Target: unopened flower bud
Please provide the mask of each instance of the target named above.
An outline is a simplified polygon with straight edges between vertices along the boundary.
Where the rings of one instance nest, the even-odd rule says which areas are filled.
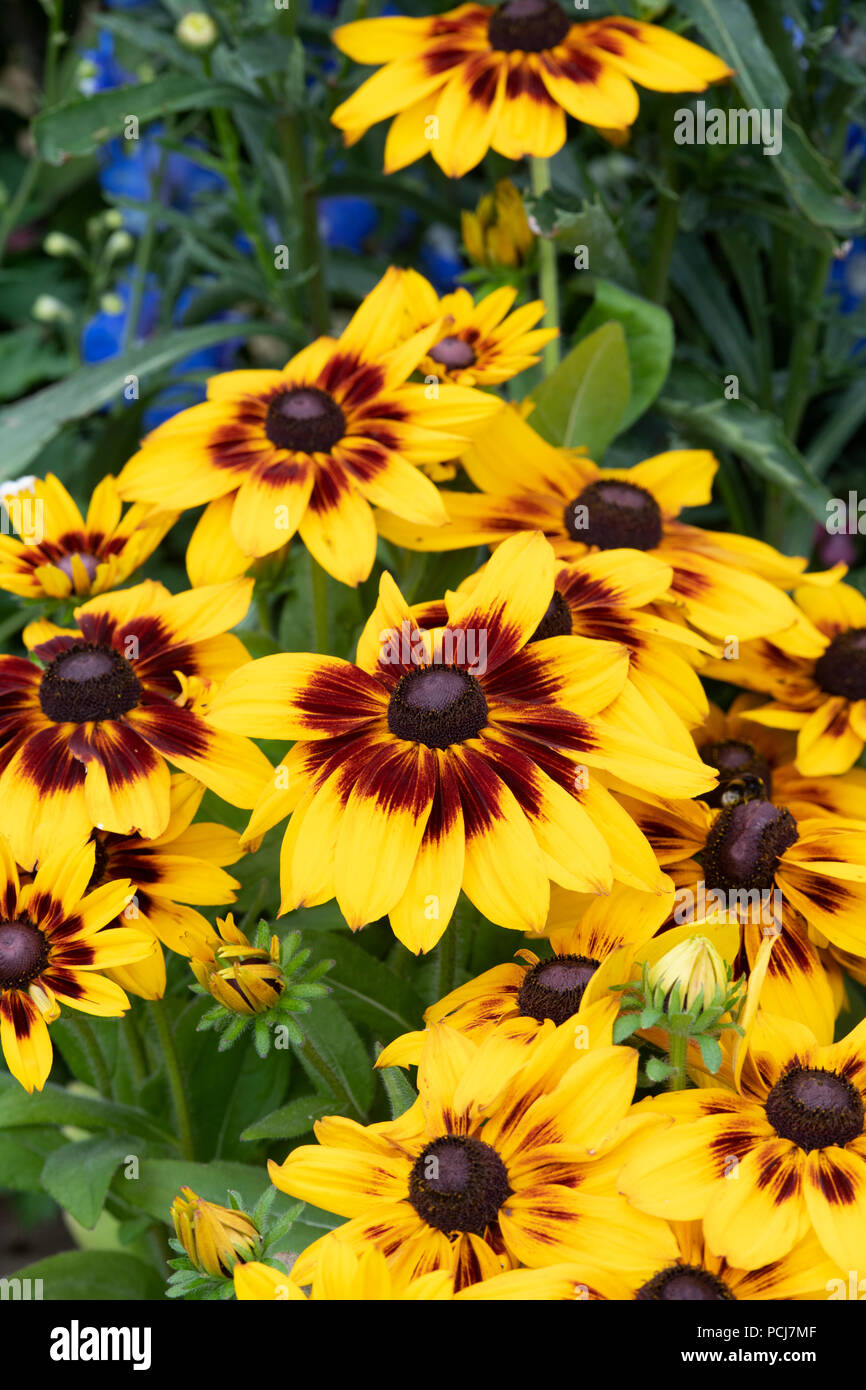
[[[191,11],[184,15],[177,25],[175,31],[177,39],[186,48],[198,51],[207,51],[215,45],[219,37],[217,28],[213,20],[207,13],[199,11]]]
[[[232,914],[223,919],[217,918],[217,928],[222,939],[207,951],[207,958],[192,959],[190,963],[198,982],[225,1008],[234,1013],[247,1015],[266,1012],[276,1004],[285,987],[285,980],[279,961],[279,939],[273,936],[269,950],[253,946],[245,935],[234,924]]]
[[[665,954],[649,972],[649,982],[653,989],[661,987],[668,996],[678,985],[682,1011],[687,1011],[700,1000],[700,1007],[710,1007],[715,1001],[724,997],[728,987],[727,967],[723,958],[709,940],[702,936],[694,936],[680,943]]]
[[[251,1218],[244,1213],[200,1198],[188,1187],[184,1187],[172,1203],[171,1214],[177,1236],[193,1265],[202,1272],[217,1278],[229,1276],[238,1260],[245,1261],[256,1252],[259,1234]]]
[[[134,239],[126,230],[120,229],[112,232],[106,243],[105,252],[108,259],[115,259],[129,255],[134,245]]]
[[[35,301],[31,309],[32,316],[36,321],[48,324],[66,322],[70,321],[72,317],[71,310],[53,295],[39,295]]]
[[[47,234],[43,242],[43,250],[48,255],[54,257],[79,256],[82,252],[82,247],[78,241],[62,232],[52,231]]]

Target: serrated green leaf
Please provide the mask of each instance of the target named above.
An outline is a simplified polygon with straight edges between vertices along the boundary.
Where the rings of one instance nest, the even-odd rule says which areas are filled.
[[[417,1100],[417,1093],[405,1074],[400,1067],[388,1067],[381,1069],[378,1073],[382,1080],[388,1098],[392,1120],[404,1114]]]
[[[630,400],[630,370],[624,330],[618,322],[611,322],[596,330],[578,343],[532,395],[535,406],[530,418],[531,426],[550,443],[562,447],[585,446],[591,458],[598,462],[619,430]]]
[[[297,1098],[250,1125],[241,1133],[241,1139],[245,1141],[272,1139],[292,1139],[311,1132],[316,1120],[335,1112],[337,1104],[333,1097],[323,1097],[319,1095],[310,1095]]]

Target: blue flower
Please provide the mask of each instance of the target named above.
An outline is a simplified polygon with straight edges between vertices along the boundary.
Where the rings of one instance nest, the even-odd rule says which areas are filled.
[[[363,251],[366,238],[375,230],[379,222],[379,213],[368,199],[359,196],[339,195],[321,199],[318,204],[318,219],[320,234],[325,244],[334,249],[343,249],[359,255]]]
[[[100,150],[100,167],[99,180],[103,193],[110,197],[127,199],[144,204],[157,199],[167,206],[183,212],[191,210],[202,196],[222,191],[226,186],[223,176],[203,167],[181,152],[170,151],[165,158],[162,177],[157,187],[163,152],[159,140],[163,127],[157,123],[136,140],[111,139]],[[147,213],[145,209],[122,208],[124,224],[133,233],[140,234],[146,225]],[[191,139],[185,142],[190,150],[203,148],[200,142]]]
[[[420,249],[421,267],[439,294],[449,293],[455,289],[465,270],[464,264],[459,253],[459,242],[454,230],[442,224],[433,224],[426,233]]]
[[[860,237],[853,240],[846,254],[833,262],[830,275],[830,290],[838,295],[840,311],[844,314],[851,314],[866,301],[866,238]]]
[[[81,352],[83,363],[90,365],[110,360],[120,355],[127,332],[127,325],[132,306],[134,278],[130,275],[120,281],[113,292],[122,304],[116,313],[103,308],[84,325],[81,338]],[[142,294],[137,325],[130,336],[132,341],[139,342],[149,338],[157,327],[161,298],[161,293],[154,276],[147,276]]]
[[[123,68],[116,59],[113,36],[106,31],[99,33],[96,47],[84,50],[82,54],[83,71],[78,80],[78,90],[83,94],[89,96],[99,92],[110,90],[130,84],[135,80],[133,75]]]

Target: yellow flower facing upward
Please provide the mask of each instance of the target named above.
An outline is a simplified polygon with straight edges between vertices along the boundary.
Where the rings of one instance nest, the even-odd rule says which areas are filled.
[[[245,1213],[202,1199],[186,1185],[172,1203],[171,1214],[177,1236],[193,1265],[202,1272],[217,1278],[230,1276],[237,1262],[247,1260],[255,1251],[259,1242],[259,1234],[252,1220]]]
[[[604,131],[626,132],[638,116],[639,102],[634,84],[661,91],[699,91],[732,75],[731,69],[718,57],[664,28],[617,16],[577,24],[556,0],[509,0],[495,8],[469,3],[440,15],[422,18],[390,17],[355,22],[336,29],[334,43],[355,62],[381,66],[331,117],[351,146],[374,124],[393,116],[385,147],[385,172],[401,169],[429,152],[447,175],[460,178],[481,161],[490,148],[510,159],[552,155],[566,143],[566,114]]]
[[[175,415],[147,436],[118,479],[122,496],[151,503],[169,496],[179,509],[209,503],[195,530],[187,556],[189,577],[196,586],[238,576],[254,559],[283,548],[296,532],[317,561],[339,581],[354,586],[368,577],[374,562],[377,542],[371,504],[434,527],[446,519],[437,490],[418,466],[453,459],[476,429],[503,405],[497,397],[448,383],[431,399],[424,385],[407,381],[444,330],[435,322],[405,341],[405,303],[399,271],[392,268],[363,302],[339,338],[320,337],[278,370],[236,370],[209,379],[207,400]]]
[[[31,599],[94,595],[118,587],[151,555],[177,518],[177,513],[142,504],[133,505],[124,514],[115,479],[109,474],[94,489],[85,519],[59,479],[50,473],[44,480],[34,478],[29,486],[19,486],[3,493],[3,505],[16,534],[0,534],[0,589]]]
[[[545,312],[544,302],[537,300],[510,311],[517,295],[516,286],[502,287],[476,302],[464,287],[440,298],[432,285],[415,270],[402,270],[409,335],[413,335],[435,322],[441,325],[441,335],[428,350],[418,369],[425,377],[469,387],[498,384],[510,379],[538,361],[540,349],[558,334],[558,330],[534,328]]]
[[[464,209],[461,213],[461,224],[464,246],[469,257],[477,265],[492,269],[515,268],[525,264],[534,241],[520,193],[510,180],[502,179],[497,182],[495,190],[482,196],[474,213]]]
[[[210,943],[190,942],[194,957],[190,963],[199,984],[227,1009],[234,1013],[247,1015],[266,1012],[277,1003],[285,987],[285,980],[280,965],[280,944],[276,934],[272,937],[269,949],[255,947],[240,929],[235,926],[232,913],[224,919],[217,918],[219,938]]]

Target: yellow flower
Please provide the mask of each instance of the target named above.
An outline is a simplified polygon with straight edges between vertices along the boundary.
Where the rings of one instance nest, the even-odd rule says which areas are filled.
[[[461,223],[464,246],[470,258],[475,264],[493,269],[514,268],[524,264],[533,245],[533,239],[520,193],[510,180],[502,179],[497,182],[494,192],[483,195],[474,213],[467,210],[461,212]]]
[[[279,963],[280,949],[278,936],[272,936],[269,950],[255,947],[234,923],[232,913],[224,919],[217,918],[218,937],[211,943],[190,942],[193,958],[190,963],[198,982],[220,1003],[231,1012],[248,1015],[265,1012],[274,1006],[285,988],[285,980]]]
[[[385,170],[391,173],[430,153],[448,176],[461,177],[480,162],[490,148],[511,159],[552,155],[566,143],[566,114],[604,131],[627,131],[638,115],[639,101],[633,82],[656,91],[698,91],[733,74],[720,58],[664,28],[617,16],[577,24],[556,0],[509,0],[495,8],[469,2],[449,12],[424,18],[389,17],[355,22],[338,28],[333,35],[337,47],[355,61],[381,68],[332,114],[348,145],[356,143],[370,126],[394,115],[385,146]]]
[[[190,1187],[183,1187],[172,1203],[171,1214],[177,1236],[194,1266],[201,1271],[218,1278],[230,1275],[237,1262],[248,1259],[254,1252],[258,1244],[259,1234],[252,1220],[245,1213],[199,1198]]]

